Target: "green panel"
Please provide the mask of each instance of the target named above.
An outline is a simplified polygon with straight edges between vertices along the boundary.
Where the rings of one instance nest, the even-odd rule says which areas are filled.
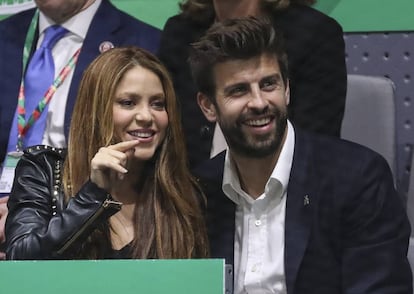
[[[340,0],[320,0],[313,6],[316,8],[326,13],[326,14],[330,14],[330,12],[342,1]]]
[[[109,260],[87,261],[6,261],[0,262],[0,285],[2,293],[80,294],[90,294],[94,293],[105,294],[129,293],[162,294],[224,294],[224,259],[211,259],[197,260],[192,260]]]
[[[337,20],[342,26],[346,32],[359,32],[382,31],[414,31],[414,19],[413,15],[414,7],[414,0],[325,0],[318,0],[315,8],[320,9]]]
[[[163,28],[165,22],[169,17],[178,13],[179,9],[177,0],[112,0],[111,2],[120,9],[136,17],[141,20],[161,29]]]

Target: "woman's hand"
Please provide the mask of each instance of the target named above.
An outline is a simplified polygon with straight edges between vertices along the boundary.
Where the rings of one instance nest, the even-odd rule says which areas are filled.
[[[4,241],[5,243],[5,235],[4,231],[5,227],[5,223],[7,216],[8,212],[7,203],[9,196],[0,198],[0,243],[1,245]],[[4,252],[0,252],[0,260],[5,259],[5,254]]]
[[[124,176],[128,171],[128,159],[133,156],[135,149],[133,148],[139,144],[139,140],[133,140],[118,143],[107,147],[101,147],[97,153],[96,153],[91,162],[91,170],[90,177],[91,181],[101,188],[109,192],[111,187],[114,187],[117,181],[122,180]]]

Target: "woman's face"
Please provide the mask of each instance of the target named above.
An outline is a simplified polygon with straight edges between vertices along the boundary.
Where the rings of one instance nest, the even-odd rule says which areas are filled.
[[[162,84],[158,76],[151,71],[138,65],[127,71],[116,88],[113,107],[114,132],[115,137],[122,141],[139,140],[140,144],[135,149],[134,157],[142,162],[148,160],[153,157],[156,150],[165,138],[166,132],[168,125],[168,115],[166,109],[166,99]]]

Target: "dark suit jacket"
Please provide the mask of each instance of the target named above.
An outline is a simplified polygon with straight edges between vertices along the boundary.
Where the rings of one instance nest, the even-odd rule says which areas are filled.
[[[386,162],[382,157],[365,147],[341,140],[309,134],[296,129],[294,157],[288,186],[285,225],[285,273],[288,293],[318,294],[355,293],[401,293],[412,294],[412,278],[409,264],[406,257],[410,228],[404,207],[394,188],[391,172]],[[224,152],[197,169],[196,173],[205,190],[207,198],[207,219],[212,257],[226,258],[226,263],[233,264],[233,248],[235,227],[235,204],[224,195],[221,188],[222,183]]]
[[[342,28],[335,20],[308,6],[294,4],[282,11],[272,14],[271,18],[274,26],[282,31],[286,41],[286,48],[288,56],[291,96],[290,104],[288,108],[290,120],[300,127],[304,129],[339,137],[345,104],[347,78],[346,74],[345,49]],[[160,58],[172,74],[177,95],[181,105],[183,128],[185,133],[190,163],[192,167],[209,158],[215,125],[208,122],[197,105],[196,96],[197,90],[192,80],[190,69],[187,61],[190,45],[202,36],[214,20],[207,23],[198,23],[179,14],[167,20],[162,33],[159,54]]]
[[[99,45],[105,41],[110,41],[117,47],[127,45],[136,45],[155,53],[159,44],[160,32],[159,30],[128,15],[115,8],[108,0],[103,0],[92,21],[84,41],[83,46],[73,76],[67,102],[65,116],[65,134],[67,135],[69,128],[70,119],[77,93],[78,87],[83,73],[85,69],[92,60],[100,54]],[[12,16],[0,22],[0,135],[0,162],[3,161],[7,148],[9,132],[17,104],[18,92],[22,75],[22,57],[25,38],[30,23],[34,13],[34,8]]]

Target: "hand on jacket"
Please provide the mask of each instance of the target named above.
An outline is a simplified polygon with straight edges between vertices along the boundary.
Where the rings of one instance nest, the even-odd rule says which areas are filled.
[[[9,196],[0,198],[0,244],[4,242],[5,242],[5,233],[4,231],[6,218],[8,213],[7,203]],[[4,252],[0,252],[0,260],[5,259],[5,254]]]
[[[94,157],[91,162],[91,172],[90,177],[91,181],[101,188],[109,192],[110,188],[115,186],[118,181],[123,179],[124,175],[128,172],[128,159],[132,157],[135,151],[134,147],[139,144],[139,140],[133,140],[118,143],[107,147],[101,147]]]

